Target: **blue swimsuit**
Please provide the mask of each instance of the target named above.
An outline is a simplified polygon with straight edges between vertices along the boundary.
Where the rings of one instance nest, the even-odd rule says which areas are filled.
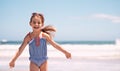
[[[41,65],[42,64],[48,59],[47,54],[47,47],[46,43],[47,45],[46,40],[45,38],[40,38],[40,45],[38,46],[35,45],[35,38],[33,39],[29,42],[29,53],[30,55],[29,60],[36,64],[39,68]]]

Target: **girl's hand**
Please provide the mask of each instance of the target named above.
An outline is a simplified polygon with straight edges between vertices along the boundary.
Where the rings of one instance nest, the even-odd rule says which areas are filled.
[[[15,64],[12,60],[9,64],[10,68],[12,68],[16,65]]]
[[[66,51],[65,55],[67,59],[71,58],[71,53],[67,52]]]

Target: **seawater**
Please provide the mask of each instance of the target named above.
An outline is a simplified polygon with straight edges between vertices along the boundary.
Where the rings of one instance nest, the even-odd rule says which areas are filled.
[[[57,43],[62,44],[82,44],[80,45],[85,44],[93,45],[96,44],[94,45],[98,44],[96,45],[107,44],[115,44],[115,41],[56,41]],[[21,41],[5,41],[7,42],[0,41],[0,45],[5,44],[12,44],[16,45],[17,44],[21,44],[23,42]]]

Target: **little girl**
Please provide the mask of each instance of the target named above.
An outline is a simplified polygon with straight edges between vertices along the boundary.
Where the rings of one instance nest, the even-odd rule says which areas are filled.
[[[47,71],[47,58],[48,60],[47,53],[47,42],[51,44],[54,47],[65,54],[66,58],[71,58],[71,54],[65,50],[58,44],[52,39],[52,35],[51,33],[56,31],[56,29],[54,27],[50,26],[44,26],[44,18],[42,14],[38,13],[33,13],[30,19],[30,22],[29,23],[32,28],[33,31],[28,33],[25,37],[22,44],[21,45],[15,55],[12,59],[9,64],[10,67],[14,67],[15,66],[15,62],[19,56],[20,56],[27,44],[29,44],[29,50],[30,58],[29,56],[30,64],[30,71]]]

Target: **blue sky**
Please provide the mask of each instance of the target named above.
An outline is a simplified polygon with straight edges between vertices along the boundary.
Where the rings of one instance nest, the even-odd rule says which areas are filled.
[[[45,25],[49,25],[48,24],[55,26],[57,29],[57,31],[54,40],[64,41],[68,41],[71,40],[76,41],[81,40],[79,41],[86,40],[115,40],[120,37],[120,0],[0,0],[0,40],[6,39],[9,40],[23,40],[24,36],[29,32],[32,31],[30,26],[29,25],[29,20],[33,12],[39,12],[43,14],[45,18]]]

